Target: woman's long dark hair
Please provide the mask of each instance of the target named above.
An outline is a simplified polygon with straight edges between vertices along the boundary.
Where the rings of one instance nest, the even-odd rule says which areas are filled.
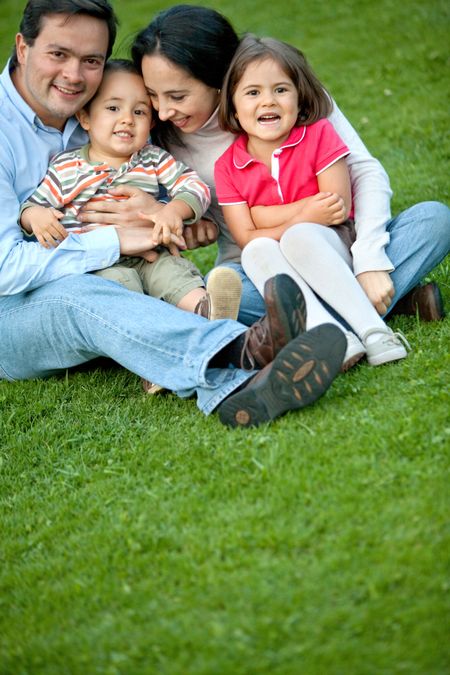
[[[215,10],[206,7],[180,4],[158,13],[147,27],[138,33],[132,44],[131,55],[136,66],[141,69],[143,56],[160,55],[184,70],[191,76],[209,87],[220,90],[229,65],[239,43],[239,38],[228,20]],[[156,120],[156,124],[152,131],[152,137],[155,142],[167,148],[169,142],[181,144],[180,138],[172,124]]]

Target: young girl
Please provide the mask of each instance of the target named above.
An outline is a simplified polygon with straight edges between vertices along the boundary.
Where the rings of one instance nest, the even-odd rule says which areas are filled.
[[[223,130],[241,134],[215,164],[215,180],[218,199],[231,234],[242,250],[242,264],[246,273],[261,293],[266,279],[277,273],[287,273],[294,278],[304,293],[308,310],[308,328],[326,322],[338,323],[323,306],[311,289],[346,321],[354,332],[346,331],[349,350],[345,368],[349,367],[366,353],[369,363],[374,366],[406,357],[406,339],[386,326],[360,286],[352,271],[352,259],[349,248],[355,239],[349,171],[345,158],[350,152],[327,119],[331,105],[330,98],[309,67],[302,53],[293,47],[276,40],[248,35],[242,41],[232,61],[222,89],[219,120]]]

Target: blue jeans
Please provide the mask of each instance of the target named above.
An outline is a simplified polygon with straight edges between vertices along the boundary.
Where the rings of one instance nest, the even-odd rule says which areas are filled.
[[[67,368],[81,364],[100,356],[108,357],[140,376],[175,392],[183,398],[196,393],[198,406],[206,415],[215,409],[223,399],[254,374],[237,369],[212,369],[207,366],[212,357],[235,338],[245,331],[245,326],[230,320],[210,321],[148,296],[130,291],[115,283],[90,274],[70,276],[50,283],[30,292],[0,298],[0,379],[15,380],[45,377],[63,372]]]
[[[450,251],[450,209],[444,204],[437,202],[422,202],[410,208],[388,221],[386,228],[390,235],[390,241],[385,250],[395,269],[390,275],[396,291],[389,312],[393,309],[396,302],[410,290],[419,284],[422,278],[438,265]],[[240,275],[243,284],[242,298],[238,320],[248,326],[265,313],[264,301],[254,285],[246,275],[241,265],[237,263],[223,263],[223,265],[234,268]]]

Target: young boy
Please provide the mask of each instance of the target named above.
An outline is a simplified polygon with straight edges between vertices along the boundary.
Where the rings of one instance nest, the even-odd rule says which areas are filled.
[[[140,188],[157,197],[160,185],[165,187],[171,200],[149,216],[142,214],[142,218],[154,222],[153,238],[158,251],[149,251],[146,257],[121,257],[113,267],[97,271],[98,275],[120,283],[131,290],[140,291],[211,319],[236,318],[240,299],[240,278],[231,269],[221,268],[209,279],[207,293],[202,276],[192,262],[180,256],[171,255],[165,246],[173,244],[184,249],[183,222],[196,222],[210,205],[209,189],[194,172],[163,150],[147,143],[152,125],[152,110],[142,77],[129,60],[109,60],[106,65],[102,82],[95,96],[78,114],[79,122],[89,135],[89,144],[77,149],[60,153],[53,158],[43,181],[21,209],[21,225],[29,233],[33,233],[45,248],[55,247],[72,232],[81,233],[98,226],[79,227],[78,212],[86,203],[111,199],[110,189],[125,184]]]

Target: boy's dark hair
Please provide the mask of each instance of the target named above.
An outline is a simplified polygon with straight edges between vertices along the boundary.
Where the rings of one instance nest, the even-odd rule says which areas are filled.
[[[38,36],[42,28],[42,21],[47,15],[66,14],[70,16],[77,15],[87,15],[104,21],[107,25],[109,36],[108,47],[106,57],[107,58],[111,55],[113,46],[116,36],[118,21],[113,9],[108,0],[56,0],[29,0],[24,10],[19,29],[19,31],[23,36],[27,45],[32,46],[35,40]],[[11,59],[11,69],[14,69],[18,64],[16,50],[14,47]]]
[[[149,25],[138,33],[134,40],[131,51],[132,58],[136,66],[141,68],[143,56],[160,55],[180,67],[193,77],[208,86],[220,90],[222,86],[224,77],[239,42],[239,38],[228,20],[216,10],[201,6],[180,4],[163,11],[156,15]],[[160,144],[167,147],[167,141],[181,143],[171,124],[157,122],[151,136]]]
[[[329,115],[332,109],[331,98],[312,70],[302,52],[293,46],[278,40],[270,38],[261,38],[248,33],[242,40],[231,63],[223,85],[219,110],[219,122],[222,129],[236,133],[241,133],[242,129],[235,115],[236,111],[233,102],[233,97],[237,87],[246,69],[250,63],[271,59],[275,60],[286,74],[293,82],[298,94],[299,102],[299,110],[296,125],[309,125]]]
[[[125,59],[109,59],[105,64],[103,72],[103,79],[108,73],[115,72],[124,72],[137,75],[142,78],[141,72],[131,60]],[[93,97],[82,107],[87,111],[89,111],[90,106],[97,96],[102,86],[100,85]]]

